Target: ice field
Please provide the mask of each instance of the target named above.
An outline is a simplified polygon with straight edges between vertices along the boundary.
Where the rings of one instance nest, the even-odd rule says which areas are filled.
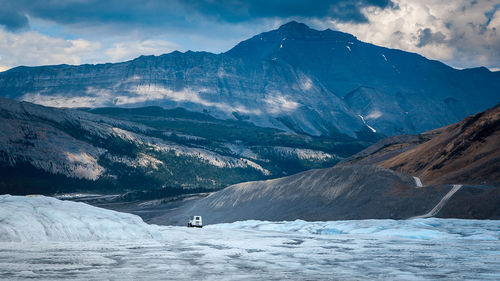
[[[371,220],[320,222],[307,222],[303,221],[281,222],[248,221],[206,226],[200,230],[181,227],[148,225],[136,216],[97,208],[84,204],[44,197],[0,196],[0,279],[6,280],[192,280],[196,278],[202,280],[349,280],[357,279],[374,280],[500,280],[500,221],[441,219],[432,218],[408,220]]]

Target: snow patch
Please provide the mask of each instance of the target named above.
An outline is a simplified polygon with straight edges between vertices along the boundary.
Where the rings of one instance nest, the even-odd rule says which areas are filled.
[[[372,132],[376,133],[376,130],[374,128],[367,124],[364,117],[360,115],[357,115],[362,119],[363,122]]]
[[[413,176],[413,177],[415,181],[416,186],[419,187],[423,187],[423,185],[420,178],[418,177]]]

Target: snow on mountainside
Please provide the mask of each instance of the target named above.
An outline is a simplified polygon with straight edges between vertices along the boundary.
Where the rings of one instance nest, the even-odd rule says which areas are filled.
[[[161,237],[161,234],[156,226],[144,223],[140,217],[134,215],[112,211],[91,206],[83,203],[59,200],[54,198],[41,196],[27,197],[20,196],[0,195],[0,242],[15,242],[22,241],[26,242],[55,241],[84,241],[107,240],[125,240],[148,239]]]
[[[199,112],[208,112],[216,118],[246,120],[258,125],[318,136],[343,134],[353,137],[378,133],[389,135],[420,132],[447,125],[486,108],[500,101],[500,72],[491,72],[484,68],[457,70],[436,61],[428,60],[419,55],[380,47],[365,43],[348,34],[330,30],[318,31],[296,22],[290,22],[277,29],[257,35],[240,43],[226,53],[214,54],[203,52],[174,52],[159,56],[144,56],[123,63],[73,66],[66,65],[34,67],[19,67],[0,73],[0,96],[60,107],[85,107],[158,105],[167,108],[182,107]]]

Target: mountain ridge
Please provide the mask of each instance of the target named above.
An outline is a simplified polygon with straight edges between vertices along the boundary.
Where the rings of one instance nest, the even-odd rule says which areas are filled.
[[[406,133],[419,133],[456,122],[467,116],[485,109],[490,105],[500,101],[500,73],[487,71],[483,69],[457,70],[437,61],[428,60],[417,54],[377,46],[357,40],[354,36],[337,31],[312,29],[303,24],[295,22],[284,25],[278,29],[262,33],[240,43],[225,53],[215,54],[204,52],[174,52],[157,56],[142,56],[126,62],[75,66],[66,65],[16,68],[0,73],[0,96],[58,107],[137,107],[154,105],[168,108],[183,107],[192,111],[207,112],[219,119],[233,119],[243,118],[259,126],[316,136],[343,135],[360,138],[372,134],[391,135]],[[470,91],[477,93],[473,100],[469,95]]]
[[[330,166],[347,156],[367,146],[370,142],[362,142],[352,139],[321,138],[289,133],[275,129],[259,127],[247,122],[236,120],[221,120],[204,113],[192,112],[182,108],[168,110],[160,107],[134,108],[62,109],[0,98],[0,192],[15,194],[75,192],[122,193],[130,191],[141,191],[156,192],[166,196],[176,193],[185,193],[219,189],[229,184],[255,179],[274,177],[295,173],[308,169]]]
[[[369,165],[376,165],[420,177],[425,184],[441,184],[446,183],[492,185],[500,185],[500,156],[498,152],[498,146],[500,142],[500,104],[487,110],[468,117],[461,121],[454,124],[417,135],[396,136],[383,139],[362,151],[342,161],[338,165],[354,164]]]
[[[466,118],[460,122],[419,135],[394,136],[382,140],[331,168],[310,170],[293,175],[269,180],[255,181],[236,184],[202,198],[187,200],[180,205],[155,214],[148,218],[154,223],[180,225],[188,214],[204,214],[207,223],[223,223],[241,220],[265,220],[278,221],[299,219],[313,221],[364,219],[407,219],[424,217],[500,219],[500,154],[498,148],[500,141],[500,105]],[[132,209],[138,214],[144,210]]]

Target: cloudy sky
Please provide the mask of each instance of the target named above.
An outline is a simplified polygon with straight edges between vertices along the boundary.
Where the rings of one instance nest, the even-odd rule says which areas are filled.
[[[114,62],[128,60],[143,54],[162,54],[177,50],[208,51],[218,53],[226,51],[239,42],[261,32],[276,28],[280,25],[291,20],[302,21],[314,28],[321,29],[329,28],[351,33],[361,40],[379,45],[418,53],[432,59],[437,59],[457,68],[485,66],[493,70],[500,70],[500,0],[314,0],[255,0],[251,1],[235,0],[76,0],[0,0],[0,71],[19,65],[72,64]]]

